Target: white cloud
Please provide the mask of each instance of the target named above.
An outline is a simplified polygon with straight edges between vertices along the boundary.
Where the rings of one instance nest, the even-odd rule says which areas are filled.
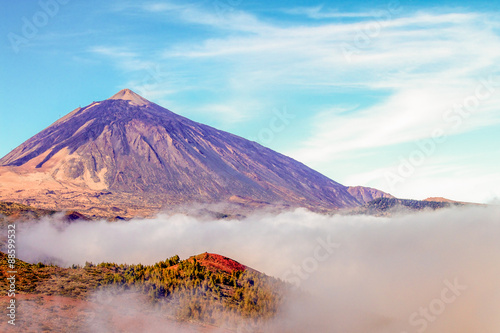
[[[361,184],[379,189],[389,193],[399,198],[414,199],[422,200],[429,197],[444,197],[451,200],[481,203],[491,202],[495,198],[494,189],[500,188],[500,176],[495,168],[487,165],[478,166],[477,161],[484,160],[473,154],[464,154],[459,157],[444,157],[438,154],[430,154],[421,165],[415,166],[409,175],[398,171],[402,164],[408,166],[408,156],[401,156],[393,160],[391,165],[360,172],[353,172],[341,181],[348,185],[356,185]],[[396,181],[394,177],[399,177]]]
[[[95,46],[89,48],[89,52],[112,59],[114,61],[114,65],[119,66],[123,70],[129,72],[146,70],[154,66],[154,62],[145,60],[139,53],[131,51],[125,47]]]
[[[265,32],[270,27],[259,21],[255,16],[243,11],[239,9],[237,4],[225,3],[214,1],[208,7],[204,7],[200,4],[179,4],[171,2],[165,2],[131,5],[128,8],[132,7],[150,13],[154,13],[160,15],[168,15],[169,20],[173,18],[188,23],[210,26],[226,30],[253,33]]]
[[[202,220],[179,215],[169,217],[161,216],[156,219],[114,223],[100,222],[78,222],[63,226],[44,222],[32,225],[19,225],[19,259],[34,261],[51,258],[68,265],[87,261],[150,264],[178,254],[183,258],[208,251],[225,255],[262,272],[299,284],[306,292],[287,299],[276,320],[271,322],[270,332],[342,332],[359,333],[416,332],[424,326],[409,321],[410,316],[424,307],[433,306],[430,312],[434,317],[425,331],[429,333],[456,332],[498,333],[500,329],[498,314],[500,299],[498,278],[500,267],[497,263],[500,255],[498,207],[475,207],[462,209],[454,209],[389,218],[378,218],[367,216],[330,216],[312,213],[301,209],[276,215],[257,214],[242,221],[224,221]],[[446,281],[460,285],[460,295],[447,302],[445,311],[441,311],[434,300],[439,299],[447,285]],[[142,318],[144,309],[133,313]]]
[[[248,110],[248,105],[243,106],[236,104],[224,103],[226,104],[213,104],[201,105],[196,107],[195,113],[203,113],[211,115],[222,123],[231,123],[240,122],[248,120],[250,115],[256,115],[252,110]]]
[[[441,12],[435,11],[405,12],[400,10],[372,13],[360,12],[355,22],[347,23],[313,20],[291,25],[278,19],[268,22],[235,6],[223,13],[200,5],[167,3],[133,5],[145,13],[166,16],[187,24],[198,24],[212,28],[209,36],[200,41],[178,41],[152,55],[130,53],[127,49],[97,48],[93,50],[114,59],[126,70],[143,70],[149,66],[169,65],[168,78],[163,82],[148,86],[148,93],[158,99],[181,89],[196,91],[212,91],[219,94],[213,100],[190,104],[190,109],[207,109],[234,121],[251,119],[255,109],[243,106],[248,101],[257,100],[264,105],[289,104],[282,98],[294,99],[296,94],[306,89],[327,99],[328,94],[332,96],[321,110],[317,105],[310,109],[305,101],[299,104],[305,119],[304,126],[311,123],[312,127],[303,129],[313,134],[308,139],[298,142],[291,138],[289,148],[283,152],[315,168],[334,163],[339,159],[346,159],[368,149],[390,147],[430,137],[434,130],[443,130],[449,136],[498,125],[500,121],[498,110],[500,103],[499,85],[488,98],[482,98],[478,107],[464,116],[453,110],[454,105],[462,103],[475,94],[481,81],[492,77],[499,82],[500,39],[495,29],[498,25],[496,16],[477,12]],[[353,16],[357,13],[336,13],[322,7],[290,9],[289,13],[318,18],[340,15]],[[358,106],[351,111],[338,114],[338,109],[345,107],[346,101],[335,102],[346,91]],[[369,100],[364,95],[378,97]],[[322,116],[314,116],[318,109]],[[328,174],[335,179],[336,173]]]
[[[416,82],[415,87],[408,87],[399,89],[382,103],[346,114],[338,115],[334,112],[328,121],[324,116],[319,118],[315,125],[314,135],[305,142],[301,150],[296,151],[292,154],[313,163],[333,159],[337,153],[391,145],[432,137],[434,131],[439,130],[445,135],[451,135],[486,126],[494,125],[498,120],[495,106],[500,104],[500,96],[491,94],[490,98],[482,100],[477,108],[473,108],[463,117],[457,112],[453,112],[454,103],[461,104],[470,96],[475,96],[476,86],[481,85],[480,80],[471,80],[465,87],[449,88],[445,86],[435,85],[432,81],[425,86],[416,87],[421,82]],[[499,85],[495,91],[500,90]]]
[[[329,10],[323,10],[323,6],[315,6],[313,7],[299,7],[288,9],[284,9],[283,12],[294,15],[304,15],[310,18],[315,19],[340,18],[357,18],[376,17],[378,13],[377,11],[369,12],[345,12]]]

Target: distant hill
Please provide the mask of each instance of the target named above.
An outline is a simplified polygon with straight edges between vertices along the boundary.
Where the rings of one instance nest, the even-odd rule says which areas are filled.
[[[390,194],[373,188],[360,186],[350,186],[352,187],[348,187],[348,192],[362,205],[371,201],[378,198],[396,198]]]
[[[37,208],[17,203],[11,202],[0,202],[0,216],[7,217],[14,219],[38,219],[44,216],[50,216],[54,215],[57,211]]]
[[[80,213],[75,211],[71,211],[59,212],[55,210],[51,210],[38,208],[17,203],[9,202],[0,202],[0,226],[4,226],[8,223],[15,222],[22,222],[40,219],[44,217],[53,217],[56,213],[60,213],[60,219],[64,221],[85,220],[90,220],[90,218]],[[2,238],[0,235],[0,239]]]
[[[484,204],[475,203],[471,202],[467,202],[457,201],[452,200],[441,197],[430,197],[425,199],[424,200],[424,201],[439,202],[444,202],[453,204],[472,205],[484,206]]]
[[[380,216],[384,216],[422,211],[427,210],[433,210],[445,208],[464,206],[464,203],[453,202],[431,201],[425,201],[391,198],[378,198],[352,210],[343,211],[347,214],[362,214]]]

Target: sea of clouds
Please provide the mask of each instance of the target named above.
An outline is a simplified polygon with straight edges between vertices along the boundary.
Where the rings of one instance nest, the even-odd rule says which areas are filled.
[[[286,280],[296,286],[297,294],[291,295],[279,314],[265,329],[271,332],[408,333],[418,332],[489,333],[500,333],[500,241],[500,207],[491,206],[458,208],[391,217],[323,215],[300,209],[279,214],[257,213],[240,220],[214,220],[183,215],[161,215],[153,219],[139,219],[126,222],[80,222],[64,224],[49,220],[23,225],[18,231],[18,257],[29,262],[50,261],[63,265],[106,262],[151,264],[177,254],[183,259],[196,254],[207,252],[222,254],[266,274]]]

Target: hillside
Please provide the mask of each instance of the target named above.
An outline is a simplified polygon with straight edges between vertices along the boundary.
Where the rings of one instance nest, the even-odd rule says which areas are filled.
[[[446,208],[463,206],[462,203],[435,201],[425,201],[391,198],[386,198],[382,197],[369,202],[360,207],[350,210],[343,211],[346,214],[362,214],[380,216],[390,216],[396,214],[402,214],[430,210],[434,210]]]
[[[46,216],[53,216],[58,211],[37,208],[17,203],[11,202],[0,202],[0,225],[5,223],[7,221],[23,221],[35,219],[39,219]]]
[[[64,221],[68,222],[78,220],[83,220],[88,221],[90,218],[76,211],[67,211],[59,212],[61,211],[43,209],[34,207],[12,202],[4,202],[0,201],[0,229],[5,228],[8,223],[21,223],[40,219],[44,217],[56,217],[60,221]],[[4,235],[0,235],[0,243],[1,245],[4,238]]]
[[[16,286],[19,299],[37,297],[41,303],[36,307],[41,307],[51,305],[47,300],[54,297],[61,297],[70,303],[88,306],[95,306],[97,294],[109,292],[115,297],[127,295],[139,301],[146,312],[156,308],[164,309],[161,318],[176,322],[194,322],[198,324],[216,326],[236,324],[242,317],[258,323],[273,317],[276,313],[285,291],[288,287],[285,283],[260,273],[223,256],[205,253],[183,260],[176,256],[150,266],[138,264],[132,265],[108,263],[94,264],[88,263],[83,267],[64,268],[51,265],[31,264],[21,261],[16,262],[18,280]],[[7,276],[7,259],[5,253],[0,253],[0,278],[4,282]],[[0,293],[5,296],[8,288],[6,284],[0,284]],[[49,327],[60,324],[48,320],[42,324]]]
[[[348,192],[362,205],[379,198],[395,198],[395,197],[387,193],[373,188],[360,186],[348,186]]]

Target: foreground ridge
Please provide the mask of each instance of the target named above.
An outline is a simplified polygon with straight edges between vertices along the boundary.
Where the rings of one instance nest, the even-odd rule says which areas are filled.
[[[143,317],[169,325],[189,321],[201,326],[205,325],[230,327],[238,324],[242,317],[252,319],[254,323],[262,323],[275,316],[284,294],[289,286],[283,282],[260,273],[221,255],[204,253],[182,261],[177,255],[152,265],[133,265],[109,263],[93,264],[88,262],[82,267],[74,265],[71,269],[41,263],[31,264],[18,260],[16,264],[19,279],[16,284],[17,298],[25,304],[36,303],[31,309],[28,321],[24,321],[19,325],[26,330],[30,327],[45,326],[56,332],[84,329],[88,323],[84,314],[99,312],[110,315],[94,324],[112,327],[118,331],[123,322],[137,323],[140,329]],[[6,278],[8,273],[7,255],[0,251],[0,278]],[[60,320],[47,320],[55,299],[61,306],[57,313]],[[6,295],[8,288],[6,284],[0,284],[0,292]],[[8,297],[0,297],[0,305],[8,301]],[[126,307],[129,311],[115,311]],[[131,305],[131,299],[138,303]],[[2,321],[0,328],[6,323]]]

